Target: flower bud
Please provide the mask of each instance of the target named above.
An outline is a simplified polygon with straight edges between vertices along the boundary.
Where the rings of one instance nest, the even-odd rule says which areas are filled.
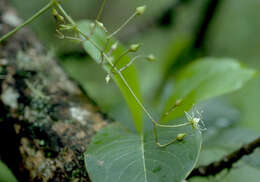
[[[137,15],[141,15],[145,12],[146,8],[145,4],[144,6],[137,7],[136,9]]]
[[[96,22],[97,26],[104,30],[104,32],[108,32],[103,23],[100,22],[96,20]]]
[[[180,106],[182,102],[182,99],[178,99],[175,103],[176,106]]]
[[[111,78],[109,73],[108,75],[107,73],[107,76],[105,78],[106,83],[108,84]]]
[[[64,19],[64,17],[59,14],[55,8],[52,9],[52,14],[56,21],[65,22]]]
[[[91,22],[90,25],[91,30],[93,30],[95,27],[95,23]]]
[[[132,44],[131,46],[130,44],[130,49],[128,49],[132,52],[137,52],[138,50],[141,46],[140,44]]]
[[[116,50],[118,46],[118,42],[115,42],[111,47],[112,52],[113,51]]]
[[[177,138],[178,141],[182,141],[183,139],[187,134],[185,133],[181,133],[179,134],[178,134],[176,138]]]
[[[151,62],[155,61],[156,59],[154,55],[153,54],[149,54],[151,55],[148,55],[147,60]]]

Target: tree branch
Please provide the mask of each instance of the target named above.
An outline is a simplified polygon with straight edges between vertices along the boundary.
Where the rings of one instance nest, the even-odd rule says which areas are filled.
[[[252,153],[253,153],[256,148],[260,147],[260,137],[255,140],[249,143],[242,146],[242,147],[235,151],[225,156],[220,160],[215,162],[213,162],[208,165],[202,166],[197,167],[199,168],[195,168],[187,178],[188,179],[189,179],[196,176],[204,176],[202,177],[209,176],[213,176],[217,174],[226,169],[231,169],[233,165],[243,157]]]

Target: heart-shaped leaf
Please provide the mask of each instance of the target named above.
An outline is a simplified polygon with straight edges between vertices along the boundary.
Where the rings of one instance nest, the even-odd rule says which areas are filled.
[[[127,103],[132,115],[135,126],[138,132],[141,133],[143,125],[142,116],[142,110],[134,97],[118,74],[114,74],[111,70],[111,66],[104,61],[103,67],[113,78],[120,89]],[[104,53],[108,53],[111,47],[116,41],[112,38],[106,46],[107,34],[102,29],[97,26],[90,38],[97,46],[103,50],[105,49]],[[131,65],[121,73],[131,88],[138,99],[141,100],[138,78],[134,65]],[[100,50],[96,47],[89,41],[84,41],[83,46],[86,51],[97,63],[101,63],[102,58]],[[87,35],[90,35],[92,31],[91,26],[91,21],[84,20],[79,22],[79,29]],[[121,56],[126,50],[121,44],[118,44],[117,49],[112,52],[111,56],[115,60]],[[124,55],[120,60],[116,66],[119,69],[126,65],[131,61],[129,55]]]
[[[194,129],[190,126],[179,128],[160,130],[159,133],[161,143],[167,143],[180,133],[187,133],[187,134],[182,141],[178,141],[166,147],[158,147],[155,143],[152,131],[150,131],[141,136],[137,134],[132,133],[119,124],[115,123],[101,130],[92,140],[86,151],[85,160],[87,170],[90,177],[93,182],[175,182],[181,182],[190,172],[193,168],[198,158],[198,156],[201,146],[201,136],[200,131]]]
[[[169,110],[174,104],[178,99],[182,99],[181,105],[171,112],[166,116],[163,116],[161,120],[165,122],[174,119],[183,115],[183,111],[188,110],[192,107],[192,105],[200,101],[214,97],[234,91],[241,88],[254,74],[256,72],[242,66],[236,61],[232,59],[207,58],[203,58],[196,61],[188,65],[181,70],[176,74],[174,85],[174,89],[173,93],[166,104],[165,108],[165,112]]]

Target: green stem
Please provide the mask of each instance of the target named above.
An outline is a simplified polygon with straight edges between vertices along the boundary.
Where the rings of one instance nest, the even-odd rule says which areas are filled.
[[[132,16],[127,19],[118,29],[108,36],[108,38],[111,38],[115,35],[129,23],[138,13],[136,11]]]
[[[158,126],[159,127],[170,128],[174,128],[186,126],[192,124],[189,122],[185,123],[176,125],[166,125],[160,124],[154,119],[150,113],[142,103],[136,95],[126,80],[122,74],[115,66],[112,61],[107,54],[105,54],[102,50],[91,38],[86,35],[78,28],[76,24],[70,16],[68,15],[60,4],[57,4],[57,5],[60,10],[64,15],[67,20],[73,25],[75,25],[75,29],[88,41],[96,48],[101,52],[103,52],[104,57],[110,65],[114,69],[121,79],[127,88],[138,104],[142,109],[150,120],[151,120],[154,125],[154,127]],[[156,134],[157,136],[157,133]]]
[[[102,4],[97,15],[96,20],[99,20],[104,9],[104,7],[106,3],[107,0],[103,0]]]
[[[116,60],[114,62],[114,67],[112,67],[112,70],[115,68],[121,59],[123,57],[129,53],[130,51],[130,49],[125,50],[117,59],[116,57]]]
[[[70,17],[60,4],[59,2],[55,2],[56,5],[61,12],[65,17],[72,25],[76,27],[77,25],[75,21]]]
[[[96,21],[98,21],[99,20],[101,16],[105,5],[107,0],[103,0],[102,4],[98,12],[97,16],[95,20],[96,20],[95,22],[94,26],[91,31],[90,35],[92,35],[94,32],[96,28],[97,24],[97,22]]]
[[[148,57],[146,56],[138,55],[140,56],[137,56],[130,60],[129,63],[128,63],[124,66],[122,68],[121,67],[119,71],[121,72],[128,68],[129,67],[138,59],[142,59],[143,58],[144,59]]]
[[[0,39],[0,43],[12,36],[14,34],[21,29],[32,22],[33,21],[45,12],[50,8],[51,8],[56,1],[55,0],[51,0],[48,4],[41,9],[31,17],[28,19],[22,24],[16,27],[11,31],[6,34],[2,37]]]

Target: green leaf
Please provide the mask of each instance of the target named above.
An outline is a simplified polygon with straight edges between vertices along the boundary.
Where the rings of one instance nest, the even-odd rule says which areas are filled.
[[[206,126],[207,130],[203,131],[203,145],[211,144],[213,139],[221,132],[226,129],[229,129],[240,121],[240,114],[237,108],[236,108],[225,100],[225,97],[217,97],[215,98],[206,100],[199,103],[198,106],[203,112],[202,117],[203,121],[206,121]]]
[[[138,103],[137,103],[135,99],[123,82],[121,78],[117,74],[113,74],[113,78],[120,89],[127,103],[132,115],[137,130],[140,134],[143,126],[142,115],[142,110]],[[139,86],[138,77],[134,65],[132,65],[122,72],[122,74],[137,97],[141,100],[141,96]],[[104,31],[97,27],[91,38],[102,50],[106,47],[106,43],[107,37]],[[99,50],[88,41],[84,41],[83,46],[86,51],[97,63],[101,63],[101,54]],[[90,25],[91,21],[85,20],[79,22],[79,29],[87,35],[89,35],[91,31]],[[112,57],[117,58],[127,50],[119,43],[117,49],[112,53]],[[118,63],[116,67],[119,69],[125,65],[130,62],[130,57],[126,54]],[[117,41],[111,40],[107,47],[105,52],[107,53],[111,46]],[[111,68],[108,64],[102,64],[103,68],[109,73]],[[104,81],[105,83],[105,78]]]
[[[234,91],[241,88],[250,78],[252,78],[255,72],[253,70],[246,68],[242,66],[236,61],[228,58],[224,59],[214,58],[203,58],[189,64],[178,72],[176,75],[174,85],[174,90],[171,96],[166,104],[164,111],[168,111],[174,104],[178,99],[183,99],[181,105],[171,112],[166,116],[162,117],[162,121],[166,122],[166,121],[174,119],[183,115],[183,111],[188,111],[192,106],[194,104],[200,101],[204,100],[224,94]]]
[[[259,182],[260,174],[258,170],[246,165],[242,163],[238,163],[237,165],[238,166],[233,168],[230,170],[225,170],[219,174],[215,176],[209,177],[196,177],[189,179],[189,182],[219,182],[217,181],[226,182],[246,182],[244,181],[253,182]]]
[[[256,169],[260,170],[260,150],[258,149],[259,150],[255,150],[255,151],[252,155],[248,156],[245,156],[243,159],[243,161],[252,167],[256,168]]]
[[[238,149],[244,144],[248,143],[259,137],[259,133],[255,131],[249,130],[248,129],[235,127],[233,128],[218,130],[216,135],[209,140],[208,144],[203,143],[203,146],[200,155],[198,163],[200,165],[207,165],[212,162],[220,160],[223,156],[228,154]],[[233,167],[228,172],[225,170],[212,179],[208,180],[204,177],[196,177],[189,180],[191,182],[215,181],[214,180],[218,181],[229,182],[259,181],[260,173],[259,174],[260,164],[260,150],[256,148],[255,152],[247,156],[244,156],[239,162],[235,163]]]
[[[16,178],[14,176],[11,171],[4,163],[0,161],[0,182],[17,182]]]
[[[217,147],[225,149],[230,152],[242,146],[243,144],[248,143],[254,140],[259,137],[260,137],[260,134],[259,133],[254,131],[254,130],[238,127],[234,127],[227,129],[223,130],[219,130],[215,136],[211,138],[206,146],[209,147]]]
[[[174,143],[164,148],[158,147],[155,143],[152,131],[146,133],[142,136],[137,135],[130,132],[119,124],[112,124],[100,131],[92,140],[85,154],[85,161],[87,170],[90,177],[93,182],[111,182],[109,181],[118,182],[181,182],[191,171],[197,162],[198,156],[201,146],[201,135],[199,131],[193,129],[189,126],[181,128],[167,129],[159,132],[160,143],[167,143],[180,133],[185,133],[189,134],[182,141]]]
[[[179,36],[174,38],[171,43],[168,47],[169,47],[165,54],[166,55],[162,62],[163,66],[163,73],[166,74],[168,73],[169,69],[177,60],[181,55],[184,52],[188,49],[190,44],[191,44],[191,38],[186,36],[180,35]]]
[[[239,148],[243,145],[251,142],[257,138],[260,137],[260,135],[258,132],[248,129],[238,127],[234,127],[236,128],[221,130],[223,131],[218,131],[217,135],[211,138],[210,139],[204,147],[205,149],[212,148],[224,150],[228,153],[233,152],[233,151],[238,149]],[[260,150],[256,149],[253,153],[249,155],[242,158],[242,161],[248,165],[255,168],[260,169]]]

